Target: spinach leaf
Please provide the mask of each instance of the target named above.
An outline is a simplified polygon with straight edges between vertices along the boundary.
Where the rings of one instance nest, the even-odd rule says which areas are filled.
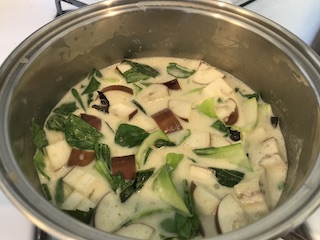
[[[256,98],[257,102],[260,98],[260,94],[259,93],[245,94],[242,93],[239,88],[235,88],[235,92],[237,92],[241,94],[241,96],[249,99],[254,98]]]
[[[78,107],[77,107],[75,102],[69,102],[71,103],[66,103],[62,104],[58,107],[53,110],[54,113],[59,114],[66,116],[67,116],[71,113],[72,113],[78,109]]]
[[[234,170],[225,169],[215,168],[210,168],[214,170],[215,170],[215,176],[216,176],[219,183],[220,184],[227,187],[232,187],[240,182],[243,178],[245,174],[241,172]]]
[[[57,182],[56,181],[55,194],[55,201],[57,205],[61,205],[64,199],[64,184],[62,178],[59,178]]]
[[[71,113],[67,119],[65,126],[65,132],[66,140],[70,146],[78,148],[82,150],[94,150],[96,144],[103,136],[104,135],[79,117]]]
[[[192,70],[185,67],[181,66],[176,63],[169,63],[167,67],[167,72],[168,74],[173,76],[177,78],[187,78],[194,74],[195,72],[195,70]]]
[[[62,115],[58,114],[54,114],[50,116],[46,123],[46,128],[50,130],[59,131],[63,131],[65,130],[65,126],[66,118]]]
[[[31,131],[32,135],[32,139],[33,143],[38,149],[42,149],[48,146],[48,141],[47,141],[45,132],[41,126],[34,122],[32,122]]]
[[[37,150],[33,158],[34,160],[34,165],[37,171],[45,178],[49,181],[50,181],[50,177],[45,173],[46,164],[44,158],[44,156],[42,150],[38,149]]]
[[[133,147],[140,145],[145,138],[149,136],[149,133],[147,132],[143,129],[142,128],[124,123],[125,124],[120,124],[115,134],[115,143],[119,144],[120,146],[132,148]]]
[[[51,201],[52,199],[52,197],[49,189],[47,184],[41,184],[41,188],[44,195],[48,201]]]
[[[77,210],[63,210],[64,212],[78,220],[84,223],[89,224],[91,220],[94,213],[94,209],[92,208],[91,207],[88,211],[84,211],[76,209]]]
[[[160,73],[148,65],[147,65],[134,62],[127,60],[122,61],[129,64],[133,67],[132,68],[123,73],[123,74],[126,79],[127,83],[131,83],[136,82],[141,80],[145,80],[151,77],[155,77]]]
[[[72,94],[78,102],[84,111],[86,111],[85,107],[83,103],[80,95],[76,89],[74,88],[72,88],[71,91]]]

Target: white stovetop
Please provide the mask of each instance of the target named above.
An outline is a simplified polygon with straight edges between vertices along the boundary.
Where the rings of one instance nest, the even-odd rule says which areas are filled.
[[[56,10],[54,0],[0,0],[0,65],[19,43],[35,31],[53,19],[56,14]],[[285,27],[299,37],[309,45],[320,49],[320,42],[315,44],[316,35],[320,28],[320,0],[257,0],[245,7],[264,16],[265,16]],[[11,203],[0,190],[0,240],[29,240],[33,239],[33,224],[23,216]],[[312,235],[314,240],[320,240],[320,208],[308,219],[307,223],[312,230]],[[230,3],[241,3],[245,0],[223,0]],[[81,2],[90,3],[98,2],[98,0],[84,0]]]

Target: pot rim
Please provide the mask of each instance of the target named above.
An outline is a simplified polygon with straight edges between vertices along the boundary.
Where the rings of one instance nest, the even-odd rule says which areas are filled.
[[[308,77],[311,73],[303,71],[304,67],[313,69],[314,77],[320,78],[320,59],[312,49],[290,32],[277,24],[257,14],[233,5],[219,2],[201,0],[189,1],[178,0],[170,1],[141,1],[133,2],[129,0],[99,2],[74,11],[54,20],[40,29],[29,37],[14,50],[5,61],[0,69],[0,82],[1,86],[0,97],[0,108],[5,110],[3,115],[7,116],[10,101],[4,100],[11,98],[12,89],[15,85],[21,69],[25,58],[34,58],[41,49],[45,46],[44,42],[85,21],[98,18],[105,14],[112,14],[114,10],[118,15],[130,11],[145,11],[152,8],[175,8],[184,11],[198,11],[219,17],[234,18],[262,31],[272,32],[280,43],[286,42],[287,47],[289,56],[294,56],[302,60],[297,64]],[[68,217],[68,230],[64,227],[64,222],[60,220],[66,217],[65,213],[58,211],[33,188],[20,169],[18,165],[14,160],[14,156],[9,145],[8,123],[7,119],[0,118],[0,132],[6,142],[0,146],[0,180],[0,187],[18,209],[33,222],[48,233],[58,238],[69,239],[104,239],[108,238],[118,239],[122,238],[97,230]],[[217,239],[269,239],[285,233],[300,225],[320,204],[320,158],[318,153],[317,162],[301,188],[288,200],[267,216],[257,222],[235,232],[215,237]],[[309,82],[315,91],[319,104],[320,81]],[[53,214],[46,216],[49,211]],[[8,160],[3,158],[9,156]],[[285,220],[290,218],[290,222]]]

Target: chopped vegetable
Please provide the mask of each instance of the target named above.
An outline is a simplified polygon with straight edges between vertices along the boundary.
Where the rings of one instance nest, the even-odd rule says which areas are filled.
[[[155,193],[164,201],[178,210],[186,216],[192,216],[192,215],[179,194],[172,180],[170,167],[168,165],[164,165],[159,171],[153,183],[152,188]]]
[[[167,82],[163,83],[164,85],[168,87],[168,89],[175,90],[181,90],[181,87],[177,79],[172,79],[174,80],[171,80]]]
[[[49,189],[47,184],[41,184],[41,188],[44,194],[44,195],[48,201],[51,201],[52,199],[52,197]]]
[[[119,144],[120,146],[132,148],[133,147],[138,146],[142,143],[145,138],[149,136],[149,133],[147,132],[143,129],[136,126],[124,123],[120,124],[116,132],[115,137],[115,143]]]
[[[89,164],[94,160],[95,156],[95,152],[93,151],[89,151],[73,148],[70,155],[68,162],[68,166],[76,166],[74,165],[81,166],[85,166]]]
[[[140,167],[144,164],[145,160],[145,157],[146,153],[150,151],[150,147],[152,147],[157,140],[161,139],[169,141],[171,140],[165,135],[163,131],[159,130],[157,130],[149,135],[148,137],[144,139],[139,148],[136,154],[136,161],[139,167]]]
[[[215,176],[217,177],[219,184],[220,184],[227,187],[232,187],[237,184],[243,179],[245,174],[241,172],[233,170],[226,169],[212,168],[215,172]]]
[[[195,72],[195,70],[189,69],[185,67],[181,66],[176,63],[169,63],[167,67],[167,73],[175,77],[180,78],[187,78],[194,74]]]
[[[95,116],[87,114],[82,114],[81,113],[80,118],[85,121],[93,127],[98,130],[101,130],[101,119]]]
[[[84,105],[81,97],[77,90],[74,88],[71,89],[72,94],[78,102],[84,111],[86,111],[86,109]]]
[[[127,83],[131,83],[136,82],[141,80],[145,80],[151,77],[155,77],[159,74],[156,70],[149,66],[144,64],[141,64],[127,60],[124,60],[123,63],[127,63],[131,65],[132,68],[124,72],[121,72],[124,76],[126,79]]]
[[[46,166],[46,164],[44,160],[44,156],[42,150],[38,149],[35,154],[33,158],[34,160],[34,165],[36,169],[42,176],[48,180],[50,180],[50,177],[46,174],[45,170]]]
[[[215,110],[215,101],[213,97],[212,97],[204,100],[199,106],[199,111],[206,115],[207,116],[212,118],[216,118],[217,116]]]
[[[167,108],[153,115],[152,116],[152,117],[156,122],[160,128],[160,129],[164,131],[164,133],[169,133],[181,130],[182,129],[183,129],[179,121],[175,116],[170,109]]]
[[[42,127],[36,123],[34,122],[32,122],[32,124],[31,131],[33,144],[39,149],[43,149],[44,148],[48,145],[48,141],[47,140],[46,135]]]
[[[71,113],[72,113],[78,109],[78,107],[77,107],[75,102],[70,102],[68,103],[64,103],[62,104],[58,107],[53,110],[54,113],[59,114],[66,116],[67,116]]]
[[[100,83],[96,78],[96,77],[101,78],[102,76],[101,72],[98,70],[94,68],[89,74],[88,78],[90,81],[88,85],[84,91],[83,90],[82,95],[87,94],[93,93],[94,92],[99,89]]]
[[[66,139],[69,145],[83,150],[94,149],[96,144],[103,136],[102,134],[89,124],[77,116],[72,114],[70,114],[66,122],[65,129],[65,131]]]
[[[129,155],[125,156],[111,157],[111,165],[112,173],[113,175],[117,175],[120,171],[125,180],[126,179],[129,180],[134,180],[136,176],[136,172],[135,155]]]
[[[64,131],[65,129],[65,125],[66,119],[63,115],[57,114],[52,114],[48,119],[46,123],[46,128],[50,130],[59,131]]]
[[[64,199],[64,184],[62,178],[61,178],[56,182],[55,191],[55,202],[58,206],[61,205]]]
[[[90,208],[89,211],[82,211],[77,209],[75,210],[63,210],[64,212],[78,220],[86,224],[88,224],[90,223],[94,213],[94,209],[92,208]]]
[[[184,157],[184,154],[172,153],[168,153],[166,156],[166,164],[172,168],[172,170],[176,169],[176,168]]]
[[[248,170],[252,170],[252,168],[248,158],[241,143],[236,143],[238,144],[227,145],[229,146],[217,147],[201,148],[192,150],[194,153],[200,156],[211,157],[217,159],[224,159],[230,162],[238,165],[241,167],[247,168]]]

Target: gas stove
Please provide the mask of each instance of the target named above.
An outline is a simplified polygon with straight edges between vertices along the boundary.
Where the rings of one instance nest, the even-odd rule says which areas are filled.
[[[38,29],[54,19],[56,16],[68,11],[90,4],[98,2],[99,0],[67,0],[22,0],[8,1],[2,0],[0,3],[0,29],[2,33],[0,40],[0,66],[6,58],[21,42]],[[225,2],[238,5],[268,18],[288,29],[313,48],[320,55],[320,17],[319,13],[320,5],[320,0],[299,1],[287,0],[271,0],[222,0]],[[12,204],[0,190],[0,217],[1,235],[0,239],[7,240],[30,240],[34,239],[41,240],[35,229],[34,225],[21,213]],[[320,219],[320,208],[308,219],[304,225],[309,235],[305,239],[320,240],[320,229],[319,225]],[[76,6],[69,4],[73,2]],[[53,239],[49,237],[47,239]]]

